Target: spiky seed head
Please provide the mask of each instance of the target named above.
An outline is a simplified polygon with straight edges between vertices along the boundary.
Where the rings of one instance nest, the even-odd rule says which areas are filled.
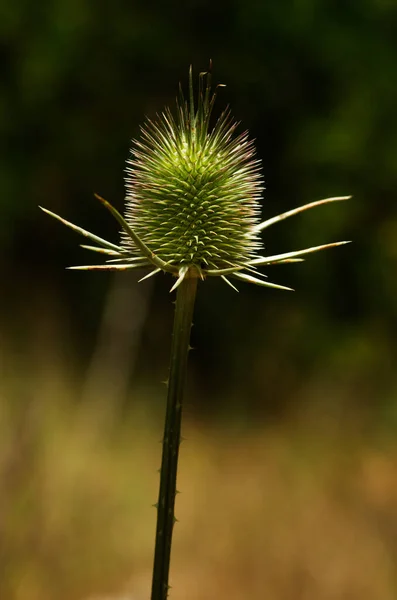
[[[259,161],[255,159],[255,149],[246,132],[235,136],[236,124],[227,108],[211,128],[211,115],[216,96],[211,90],[210,73],[200,73],[196,102],[193,90],[192,68],[190,69],[188,102],[180,95],[175,116],[168,108],[154,121],[147,120],[139,140],[134,142],[127,170],[125,218],[108,202],[96,194],[97,199],[108,209],[121,227],[123,232],[120,245],[116,245],[82,228],[43,208],[45,212],[95,244],[81,246],[92,251],[109,256],[105,264],[69,267],[73,269],[112,271],[152,268],[140,281],[164,271],[172,274],[177,279],[170,291],[175,290],[186,277],[220,276],[228,285],[237,290],[226,276],[265,287],[288,290],[292,289],[269,282],[258,269],[268,265],[302,261],[303,255],[348,243],[337,242],[285,253],[262,256],[258,253],[261,244],[258,236],[270,226],[309,209],[335,201],[347,200],[350,196],[337,196],[309,203],[259,223],[260,201],[263,184]]]
[[[246,132],[235,136],[236,124],[227,108],[212,127],[210,121],[216,94],[211,91],[211,73],[200,73],[197,101],[194,96],[192,72],[190,68],[189,79],[189,97],[186,101],[181,91],[174,115],[168,108],[153,121],[147,120],[141,131],[140,139],[134,141],[127,169],[125,220],[150,250],[166,263],[179,267],[195,267],[199,271],[209,269],[222,269],[245,265],[256,256],[260,243],[257,229],[260,213],[260,200],[263,184],[259,162],[255,157],[255,149]],[[137,247],[128,235],[123,234],[122,245],[129,252],[137,252]]]

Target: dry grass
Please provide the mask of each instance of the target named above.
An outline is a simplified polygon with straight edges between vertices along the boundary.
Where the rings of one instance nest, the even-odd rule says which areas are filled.
[[[396,597],[397,529],[397,447],[376,448],[337,429],[329,432],[324,424],[302,423],[278,428],[199,425],[186,419],[184,431],[187,440],[182,446],[177,512],[180,522],[176,526],[172,570],[172,600],[391,600]],[[76,406],[66,377],[54,371],[38,377],[28,376],[22,386],[26,393],[25,402],[13,402],[10,392],[16,382],[4,379],[0,393],[0,597],[9,600],[75,600],[107,596],[141,600],[148,600],[156,512],[150,505],[156,501],[160,452],[161,425],[141,408],[120,420],[101,402]]]

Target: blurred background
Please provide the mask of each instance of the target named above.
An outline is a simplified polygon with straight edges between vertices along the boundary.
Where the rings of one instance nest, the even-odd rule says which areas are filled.
[[[296,288],[294,295],[240,284],[240,295],[216,280],[200,285],[196,307],[182,447],[171,584],[173,600],[263,600],[390,600],[397,595],[397,222],[396,199],[397,167],[397,5],[393,0],[207,1],[164,2],[68,0],[0,1],[0,188],[1,192],[0,253],[1,288],[0,335],[0,595],[5,600],[140,600],[149,598],[158,478],[168,358],[173,311],[169,276],[162,275],[137,285],[138,275],[65,271],[67,265],[94,263],[95,257],[78,247],[85,241],[38,210],[39,204],[116,243],[118,228],[92,195],[95,191],[123,210],[125,161],[143,118],[174,104],[179,82],[185,86],[190,63],[198,75],[213,59],[213,82],[228,84],[219,91],[215,113],[230,103],[234,115],[255,139],[266,182],[263,219],[326,196],[353,194],[351,201],[321,207],[268,229],[264,241],[269,254],[345,239],[355,240],[352,245],[311,256],[305,263],[268,268],[272,281]]]

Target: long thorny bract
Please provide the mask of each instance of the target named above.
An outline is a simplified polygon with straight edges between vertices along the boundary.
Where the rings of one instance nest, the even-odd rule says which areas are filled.
[[[76,266],[68,267],[72,270],[91,270],[118,271],[154,267],[154,270],[140,280],[140,282],[161,271],[172,273],[178,278],[170,291],[174,291],[187,274],[186,265],[179,267],[163,261],[143,243],[117,210],[99,196],[95,196],[110,210],[113,215],[117,215],[117,221],[123,226],[123,230],[130,235],[131,243],[136,243],[142,253],[139,257],[134,253],[128,251],[123,247],[112,243],[75,225],[43,207],[39,207],[45,212],[73,230],[89,239],[99,246],[83,245],[80,247],[99,253],[111,256],[105,264]],[[349,241],[341,241],[295,251],[283,253],[276,255],[256,257],[250,260],[244,265],[236,265],[223,269],[201,269],[197,273],[202,279],[208,276],[220,276],[227,283],[231,285],[227,279],[226,275],[255,284],[278,289],[292,290],[290,288],[263,281],[249,274],[251,269],[255,270],[260,266],[302,261],[299,256],[350,243]],[[313,202],[284,213],[263,222],[255,228],[258,232],[272,225],[306,210],[327,203],[350,199],[352,196],[342,196],[329,198]],[[234,285],[230,286],[237,291]],[[259,276],[263,275],[258,272]]]
[[[348,243],[338,242],[265,257],[260,234],[270,226],[306,210],[324,204],[348,199],[349,196],[331,197],[301,206],[264,221],[260,222],[260,203],[264,186],[259,161],[255,156],[255,148],[246,131],[236,136],[237,123],[233,119],[229,109],[224,110],[211,128],[212,114],[217,92],[211,91],[211,73],[200,73],[197,97],[194,92],[192,69],[189,70],[189,94],[186,100],[181,89],[174,114],[167,108],[153,120],[147,119],[141,130],[140,139],[134,141],[127,167],[125,211],[124,217],[110,204],[98,195],[97,199],[108,209],[121,228],[120,244],[116,245],[77,226],[47,210],[43,210],[88,239],[96,245],[81,245],[86,249],[109,256],[104,265],[69,267],[73,269],[115,271],[148,268],[152,270],[141,281],[162,271],[172,275],[177,279],[170,291],[175,290],[186,277],[221,277],[224,282],[236,290],[229,278],[279,289],[291,289],[267,281],[259,270],[261,266],[298,261],[302,255]]]

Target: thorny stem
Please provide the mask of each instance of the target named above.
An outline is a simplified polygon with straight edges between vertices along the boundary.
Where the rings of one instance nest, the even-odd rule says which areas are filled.
[[[159,494],[157,508],[157,523],[152,585],[151,600],[166,600],[168,595],[169,585],[168,586],[172,536],[175,519],[174,511],[179,447],[181,439],[181,421],[183,396],[186,378],[190,335],[198,278],[193,274],[189,278],[189,272],[177,289],[176,303],[172,339],[165,425],[164,431]]]

